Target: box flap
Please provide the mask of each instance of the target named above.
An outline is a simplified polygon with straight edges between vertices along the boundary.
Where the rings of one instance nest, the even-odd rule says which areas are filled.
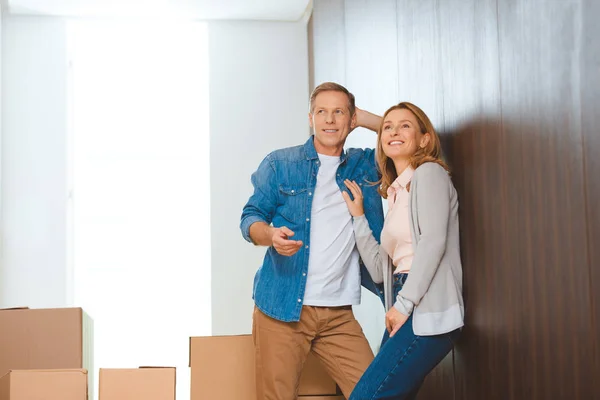
[[[48,369],[75,369],[84,368],[91,371],[83,362],[82,323],[82,308],[34,309],[23,308],[0,312],[0,376],[11,370]]]
[[[75,373],[79,373],[87,375],[88,371],[85,369],[30,369],[26,370],[12,370],[7,374],[17,374],[40,373],[66,373],[70,372]]]
[[[172,367],[163,368],[161,367],[152,367],[148,368],[126,368],[122,369],[100,368],[99,393],[99,398],[102,400],[145,399],[143,400],[175,399],[176,391],[176,369]]]
[[[88,393],[88,378],[87,371],[82,369],[40,369],[38,370],[15,370],[10,372],[8,380],[10,383],[10,395],[15,397],[15,399],[49,399],[72,400],[86,400]]]

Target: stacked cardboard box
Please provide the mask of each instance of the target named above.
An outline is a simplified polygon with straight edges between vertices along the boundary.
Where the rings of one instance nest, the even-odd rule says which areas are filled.
[[[49,400],[86,400],[89,384],[93,381],[86,372],[92,370],[92,355],[93,329],[91,319],[79,308],[47,309],[33,309],[22,308],[0,310],[0,400],[42,399]],[[26,389],[34,386],[40,389],[40,393],[48,393],[40,398],[33,389]]]
[[[100,369],[99,376],[99,400],[175,400],[176,376],[176,372],[175,368],[169,367],[141,367],[137,369]]]
[[[87,370],[67,369],[64,370],[56,369],[50,370],[12,370],[0,379],[0,400],[87,400]]]
[[[191,400],[206,400],[210,399],[229,400],[256,400],[254,349],[251,335],[232,336],[190,337]],[[299,400],[343,400],[335,383],[315,356],[309,354],[300,380],[299,391]]]

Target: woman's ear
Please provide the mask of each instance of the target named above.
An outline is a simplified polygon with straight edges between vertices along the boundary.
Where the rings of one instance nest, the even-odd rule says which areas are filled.
[[[431,136],[430,133],[426,132],[428,133],[424,133],[421,139],[420,144],[420,148],[424,148],[429,144]]]

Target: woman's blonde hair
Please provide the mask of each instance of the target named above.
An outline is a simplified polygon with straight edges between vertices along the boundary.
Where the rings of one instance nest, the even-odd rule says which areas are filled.
[[[449,168],[442,159],[441,143],[439,137],[427,115],[417,106],[408,102],[402,102],[388,109],[384,114],[378,132],[376,161],[381,175],[378,191],[382,197],[387,198],[387,191],[390,186],[398,176],[393,160],[384,154],[381,137],[385,119],[389,113],[395,110],[405,109],[410,111],[416,117],[421,134],[429,133],[430,137],[426,146],[418,148],[416,152],[412,155],[409,161],[411,167],[416,170],[421,165],[427,162],[433,162],[440,165],[449,172]],[[410,182],[407,188],[410,191]]]

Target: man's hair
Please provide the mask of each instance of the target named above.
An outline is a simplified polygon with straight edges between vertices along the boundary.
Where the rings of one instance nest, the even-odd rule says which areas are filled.
[[[320,93],[328,91],[334,91],[344,93],[348,98],[348,109],[351,117],[355,114],[355,96],[351,93],[343,86],[333,82],[326,82],[317,86],[313,91],[310,98],[309,108],[309,112],[313,114],[314,108],[314,103],[317,96]]]

